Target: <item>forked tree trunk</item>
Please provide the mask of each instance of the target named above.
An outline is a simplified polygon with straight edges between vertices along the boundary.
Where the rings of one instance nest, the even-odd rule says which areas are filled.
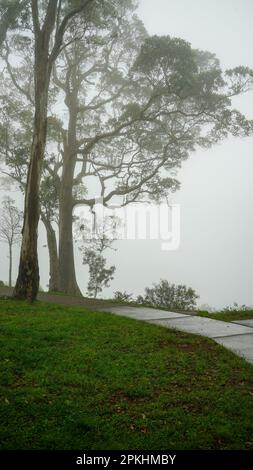
[[[37,234],[40,211],[39,202],[39,190],[41,175],[42,163],[44,158],[47,128],[47,117],[48,95],[52,66],[58,55],[61,49],[64,33],[68,23],[74,16],[80,13],[94,1],[90,0],[79,3],[63,18],[61,23],[57,25],[54,37],[54,44],[51,53],[49,45],[54,31],[55,26],[60,17],[62,2],[57,0],[48,0],[46,12],[43,25],[41,25],[39,4],[38,0],[31,0],[31,5],[35,42],[35,65],[34,69],[35,87],[35,109],[34,128],[32,148],[26,188],[24,218],[23,233],[18,277],[14,291],[14,297],[21,299],[28,299],[32,301],[36,298],[39,286],[39,274],[37,248]],[[71,262],[66,269],[72,269]]]
[[[41,213],[41,218],[46,230],[47,237],[47,241],[49,256],[49,292],[57,292],[60,290],[59,277],[59,262],[57,245],[57,241],[55,231],[51,223],[43,213]]]

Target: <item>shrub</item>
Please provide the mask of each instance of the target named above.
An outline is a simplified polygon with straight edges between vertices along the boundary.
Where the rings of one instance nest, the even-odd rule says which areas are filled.
[[[183,285],[179,285],[171,284],[166,280],[161,280],[159,284],[153,284],[153,287],[145,289],[145,293],[144,297],[140,296],[137,298],[137,302],[156,307],[161,307],[173,310],[194,310],[198,296],[194,290]]]
[[[121,302],[130,302],[134,299],[132,299],[132,294],[128,294],[126,291],[122,292],[121,291],[118,291],[114,292],[114,299]]]
[[[234,302],[232,306],[227,306],[221,310],[221,311],[225,313],[228,312],[240,312],[240,311],[244,312],[251,311],[252,309],[252,307],[247,306],[243,304],[243,305],[240,306],[238,303]]]

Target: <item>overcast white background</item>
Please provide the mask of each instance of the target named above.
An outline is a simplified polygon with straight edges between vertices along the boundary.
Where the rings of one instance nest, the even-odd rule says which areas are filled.
[[[195,288],[200,297],[199,304],[207,303],[217,308],[230,304],[236,301],[241,304],[253,305],[253,283],[252,276],[253,254],[252,242],[253,238],[253,215],[252,211],[253,181],[253,138],[241,139],[230,138],[209,150],[195,152],[177,174],[183,188],[171,196],[171,202],[181,204],[181,241],[180,248],[174,252],[161,251],[161,243],[154,241],[132,241],[118,242],[118,251],[109,253],[108,262],[116,265],[116,273],[110,289],[104,290],[104,296],[111,296],[115,290],[125,290],[137,295],[143,292],[145,287],[163,278],[175,283],[183,283]],[[167,35],[180,37],[190,42],[194,48],[204,49],[216,53],[224,69],[240,65],[253,66],[253,0],[141,0],[138,12],[150,34]],[[48,265],[46,254],[47,250],[41,246],[45,243],[43,235],[39,241],[41,272],[41,283],[44,288],[48,281]],[[234,104],[249,117],[253,119],[253,92],[237,99]],[[6,246],[0,244],[0,279],[6,280],[8,263]],[[80,287],[85,292],[87,272],[81,263],[80,256],[77,252],[78,279]]]

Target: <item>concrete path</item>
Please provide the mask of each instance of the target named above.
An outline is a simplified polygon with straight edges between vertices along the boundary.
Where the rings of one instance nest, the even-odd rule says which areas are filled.
[[[247,360],[249,362],[253,363],[253,320],[244,320],[233,322],[227,322],[201,317],[194,315],[177,313],[155,309],[118,306],[104,309],[102,311],[109,311],[117,315],[125,316],[134,319],[146,321],[150,323],[160,325],[164,327],[208,337]]]
[[[253,329],[253,319],[249,319],[245,320],[239,320],[233,321],[233,323],[242,325],[252,327]]]

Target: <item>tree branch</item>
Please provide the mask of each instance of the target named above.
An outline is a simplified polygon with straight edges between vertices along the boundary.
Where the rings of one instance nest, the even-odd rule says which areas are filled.
[[[39,35],[41,31],[40,30],[39,13],[38,6],[38,2],[37,0],[33,0],[31,1],[32,11],[32,15],[34,31],[36,37],[38,38]]]
[[[60,52],[60,51],[62,44],[64,35],[68,24],[71,19],[75,16],[83,11],[90,3],[94,2],[94,0],[86,0],[83,5],[78,8],[72,10],[67,14],[66,14],[58,28],[58,30],[56,33],[54,45],[49,59],[50,63],[53,64]]]
[[[6,49],[6,53],[3,57],[3,58],[5,61],[7,68],[7,70],[14,85],[18,90],[21,94],[23,94],[32,105],[34,105],[34,101],[28,90],[26,90],[20,86],[16,79],[11,65],[9,61],[9,54],[10,50],[7,41],[5,43]]]

